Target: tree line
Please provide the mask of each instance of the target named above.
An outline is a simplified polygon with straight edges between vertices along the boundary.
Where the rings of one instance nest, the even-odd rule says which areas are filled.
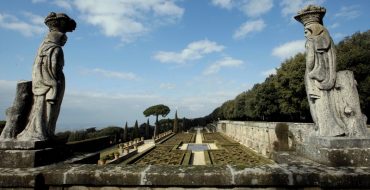
[[[66,131],[57,133],[56,136],[60,139],[64,139],[68,142],[79,141],[93,138],[97,138],[105,136],[110,136],[113,142],[113,143],[124,142],[130,141],[138,138],[144,137],[144,139],[149,139],[153,138],[155,126],[150,125],[149,120],[147,122],[139,125],[137,121],[135,122],[134,126],[128,126],[127,121],[124,127],[114,126],[108,126],[104,128],[100,129],[96,129],[96,127],[92,127],[87,129],[83,129],[75,131]],[[159,120],[158,123],[158,133],[162,133],[166,131],[172,130],[176,127],[178,132],[187,131],[192,127],[197,125],[195,120],[185,118],[179,119],[176,116],[173,120],[168,118]]]
[[[276,69],[276,73],[267,77],[264,82],[256,84],[250,89],[237,95],[234,99],[225,102],[208,115],[201,118],[197,118],[200,122],[209,123],[220,119],[248,121],[274,121],[297,122],[312,122],[304,84],[305,62],[305,54],[299,53],[294,56],[286,60],[282,63],[280,68]],[[363,32],[358,32],[348,37],[341,41],[336,45],[337,55],[337,70],[352,70],[358,85],[357,87],[359,94],[362,112],[368,117],[370,116],[370,30]]]
[[[147,123],[143,123],[139,126],[137,120],[134,126],[128,127],[127,122],[124,127],[114,126],[108,126],[104,128],[100,129],[96,129],[96,127],[92,127],[87,129],[83,129],[74,131],[66,131],[57,133],[56,136],[61,139],[66,139],[67,142],[79,141],[87,139],[97,138],[105,136],[110,136],[114,143],[122,142],[126,142],[138,138],[144,137],[145,139],[149,139],[153,134],[154,130],[154,126],[149,125],[149,119]]]

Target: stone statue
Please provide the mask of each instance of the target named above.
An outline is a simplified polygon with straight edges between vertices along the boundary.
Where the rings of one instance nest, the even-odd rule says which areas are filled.
[[[72,32],[76,27],[76,22],[65,14],[51,12],[45,19],[45,23],[49,29],[49,31],[39,48],[34,62],[32,74],[32,94],[33,96],[32,107],[27,116],[20,114],[15,118],[27,118],[26,126],[23,126],[24,130],[19,133],[15,132],[9,133],[14,126],[6,126],[0,138],[1,139],[14,139],[22,141],[42,141],[50,139],[54,136],[55,128],[64,94],[65,84],[65,80],[63,72],[64,58],[62,47],[66,43],[67,39],[66,32]],[[7,117],[12,118],[11,114],[7,113]],[[16,103],[17,97],[12,107],[14,108]]]
[[[305,37],[307,38],[306,45],[306,63],[305,82],[306,90],[310,108],[311,115],[316,126],[316,131],[318,136],[341,136],[362,137],[367,136],[366,117],[361,113],[358,94],[355,80],[351,71],[335,71],[337,66],[335,45],[328,31],[323,25],[323,18],[326,12],[324,7],[310,5],[299,11],[295,18],[297,21],[301,22],[304,26]]]

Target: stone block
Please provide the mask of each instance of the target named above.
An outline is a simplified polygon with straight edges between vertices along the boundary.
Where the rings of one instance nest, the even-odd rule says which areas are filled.
[[[309,143],[314,145],[323,147],[328,148],[333,148],[337,149],[342,148],[370,148],[370,138],[358,138],[338,137],[312,137],[310,138],[309,139]]]
[[[5,141],[0,141],[0,150],[26,150],[37,149],[41,149],[49,147],[53,144],[56,144],[48,141],[25,141],[11,140],[7,140]]]
[[[71,156],[71,152],[67,149],[62,147],[58,148],[49,148],[34,150],[0,150],[0,156],[1,160],[0,165],[1,168],[17,168],[36,167],[50,164],[58,162],[63,160],[70,156]]]
[[[370,139],[359,138],[331,137],[311,137],[307,143],[303,144],[299,144],[297,147],[297,152],[302,156],[317,162],[323,164],[330,166],[345,166],[370,167]]]

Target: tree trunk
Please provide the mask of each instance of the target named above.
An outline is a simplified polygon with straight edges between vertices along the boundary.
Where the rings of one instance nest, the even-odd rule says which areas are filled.
[[[12,107],[9,107],[6,111],[6,124],[2,133],[0,137],[1,140],[8,139],[14,139],[19,133],[23,131],[28,122],[28,118],[33,102],[32,85],[32,81],[21,81],[17,83],[17,86],[15,98]]]

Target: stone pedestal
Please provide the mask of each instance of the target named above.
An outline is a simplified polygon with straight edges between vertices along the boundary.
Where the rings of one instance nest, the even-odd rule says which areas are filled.
[[[29,141],[0,141],[0,157],[1,159],[0,164],[0,168],[19,168],[36,167],[50,164],[58,162],[64,160],[72,155],[72,153],[66,146],[58,145],[54,143],[49,142],[45,141],[37,141],[33,142]]]
[[[310,137],[307,143],[303,144],[297,146],[297,152],[302,156],[317,162],[323,164],[330,166],[347,166],[370,167],[370,138],[359,138],[337,137]]]

